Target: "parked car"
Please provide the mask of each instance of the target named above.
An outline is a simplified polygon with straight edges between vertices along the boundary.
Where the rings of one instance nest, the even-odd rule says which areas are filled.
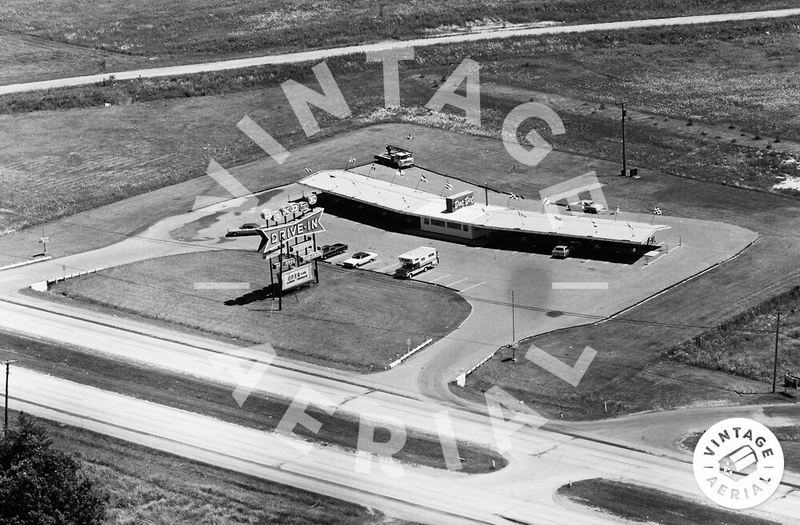
[[[341,254],[346,252],[348,248],[347,244],[339,243],[334,243],[336,244],[322,246],[321,249],[322,254],[320,258],[324,260]]]
[[[243,236],[258,235],[257,229],[261,228],[261,225],[254,223],[246,223],[241,225],[239,229],[230,230],[226,233],[226,237],[234,237]]]
[[[351,257],[347,259],[342,263],[344,267],[349,268],[357,268],[375,260],[377,257],[377,253],[367,252],[355,252]]]
[[[569,247],[565,245],[558,245],[553,249],[552,253],[552,257],[557,258],[565,258],[569,257],[570,253]]]

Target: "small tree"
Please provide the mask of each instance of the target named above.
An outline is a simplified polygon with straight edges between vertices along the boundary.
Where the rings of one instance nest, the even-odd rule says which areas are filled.
[[[101,523],[105,516],[106,497],[99,493],[94,482],[85,475],[78,461],[63,452],[52,447],[52,443],[43,430],[28,417],[20,413],[18,429],[11,431],[0,447],[0,523],[12,525],[26,525],[30,524],[45,525],[79,524],[92,525]]]

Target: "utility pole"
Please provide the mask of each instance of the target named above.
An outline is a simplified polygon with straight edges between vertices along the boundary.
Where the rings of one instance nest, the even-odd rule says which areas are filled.
[[[622,126],[622,163],[623,161],[622,174],[623,176],[627,176],[626,161],[626,148],[625,125],[625,120],[627,113],[625,106],[625,102],[622,100],[621,106],[621,110],[622,116],[621,120]]]
[[[6,368],[5,391],[5,400],[4,407],[5,405],[4,416],[4,442],[7,438],[8,422],[8,390],[9,376],[10,364],[18,361],[15,360],[7,360],[2,362]]]
[[[511,296],[512,318],[512,344],[511,342],[512,350],[512,361],[516,362],[516,346],[515,341],[516,343],[515,332],[515,309],[514,292],[515,291],[511,290]]]
[[[780,318],[780,311],[777,311],[777,318],[775,334],[775,340],[774,363],[773,382],[772,389],[772,393],[776,392],[777,365],[778,361],[778,348],[779,340]]]

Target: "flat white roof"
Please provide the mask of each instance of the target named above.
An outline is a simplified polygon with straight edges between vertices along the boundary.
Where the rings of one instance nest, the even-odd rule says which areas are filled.
[[[477,194],[475,204],[463,207],[452,213],[445,213],[445,197],[456,192],[444,192],[440,195],[345,170],[322,170],[303,179],[298,182],[315,190],[403,214],[471,225],[475,227],[493,230],[518,231],[523,233],[540,234],[636,244],[643,244],[658,231],[668,229],[669,226],[609,219],[585,214],[571,215],[561,214],[561,207],[551,204],[546,207],[542,206],[544,213],[506,208],[496,205],[479,204]]]

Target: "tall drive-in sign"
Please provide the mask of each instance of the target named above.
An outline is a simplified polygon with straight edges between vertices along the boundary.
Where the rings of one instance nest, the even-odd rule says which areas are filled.
[[[446,213],[451,213],[457,211],[457,210],[467,206],[473,205],[475,202],[473,191],[466,191],[447,197],[446,198]]]
[[[258,250],[270,264],[270,278],[279,300],[279,309],[281,309],[283,292],[317,280],[316,260],[322,253],[317,247],[315,234],[325,230],[320,221],[323,212],[323,208],[311,209],[309,205],[316,202],[316,196],[313,195],[300,201],[288,203],[277,210],[263,210],[261,214],[266,222],[266,226],[257,230],[261,240]]]

